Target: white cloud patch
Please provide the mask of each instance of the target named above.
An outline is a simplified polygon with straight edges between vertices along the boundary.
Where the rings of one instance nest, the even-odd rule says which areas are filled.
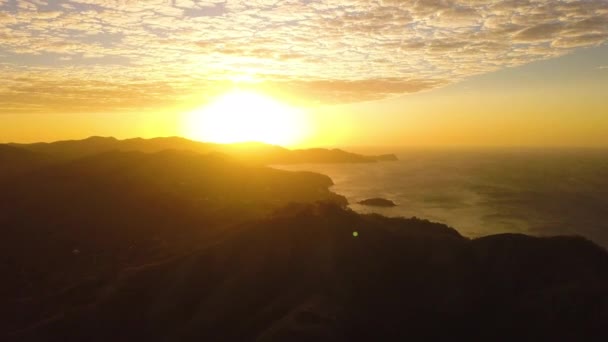
[[[247,77],[256,79],[261,87],[276,87],[310,103],[341,103],[383,98],[432,88],[454,82],[473,75],[562,55],[574,49],[602,44],[608,40],[608,0],[347,0],[343,1],[263,0],[232,1],[162,0],[68,0],[47,1],[0,0],[0,70],[7,80],[0,90],[0,111],[10,98],[11,111],[29,111],[42,105],[65,110],[94,108],[119,109],[176,103],[193,93],[213,93],[225,88],[232,80]],[[34,56],[42,57],[47,63],[30,63]]]

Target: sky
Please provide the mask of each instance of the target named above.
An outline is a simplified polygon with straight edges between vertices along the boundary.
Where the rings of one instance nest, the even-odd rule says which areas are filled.
[[[236,89],[251,89],[306,112],[312,130],[295,145],[304,146],[453,146],[608,146],[608,45],[608,0],[467,0],[290,1],[99,0],[0,0],[0,142],[71,139],[97,135],[121,137],[183,135],[183,114],[212,103],[216,97]]]

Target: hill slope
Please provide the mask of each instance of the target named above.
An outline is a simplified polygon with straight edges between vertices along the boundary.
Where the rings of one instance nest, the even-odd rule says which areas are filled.
[[[0,283],[0,297],[15,303],[26,299],[43,298],[76,285],[89,278],[108,279],[125,267],[159,260],[188,252],[221,236],[233,225],[261,217],[291,202],[310,202],[325,200],[345,205],[346,199],[329,191],[332,181],[326,176],[305,172],[294,173],[238,163],[226,157],[188,152],[165,151],[157,153],[125,152],[109,152],[74,160],[45,164],[4,179],[0,196],[0,217],[2,261],[0,265],[0,273],[14,275]],[[22,311],[27,317],[18,318],[14,313],[5,321],[20,326],[14,319],[26,322],[42,314],[29,311],[27,304]],[[3,305],[4,311],[14,306]]]
[[[415,219],[391,219],[378,216],[362,216],[335,206],[324,205],[293,205],[264,220],[241,225],[227,236],[190,254],[151,264],[126,269],[116,278],[98,289],[88,305],[70,306],[64,297],[49,300],[49,306],[61,309],[62,315],[13,335],[26,339],[78,340],[217,341],[354,341],[420,339],[425,340],[465,339],[480,340],[512,340],[524,336],[536,339],[606,338],[604,324],[608,316],[608,253],[582,238],[535,238],[511,235],[496,236],[470,241],[449,227]],[[358,230],[359,237],[352,236],[353,228]],[[75,293],[91,290],[74,288]]]

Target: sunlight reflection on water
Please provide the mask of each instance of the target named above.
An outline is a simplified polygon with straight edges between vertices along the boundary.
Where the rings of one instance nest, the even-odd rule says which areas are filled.
[[[347,197],[353,210],[364,213],[374,212],[389,216],[418,217],[444,223],[456,228],[464,235],[472,237],[508,232],[542,235],[582,235],[608,247],[608,150],[488,150],[483,151],[437,151],[429,152],[411,151],[399,153],[400,161],[365,164],[328,164],[278,165],[273,167],[289,170],[304,170],[322,173],[331,177],[336,185],[331,190]],[[373,197],[382,197],[396,202],[399,206],[391,208],[366,207],[356,202]]]

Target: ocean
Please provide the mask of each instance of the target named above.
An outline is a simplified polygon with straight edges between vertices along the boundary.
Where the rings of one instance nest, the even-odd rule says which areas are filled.
[[[400,160],[396,162],[384,162],[365,164],[326,164],[276,165],[272,167],[293,171],[302,170],[317,172],[327,175],[334,181],[333,191],[346,197],[349,201],[351,209],[363,213],[373,212],[388,216],[417,217],[447,224],[466,236],[475,237],[509,232],[541,236],[562,235],[580,235],[608,248],[608,150],[589,149],[479,149],[475,150],[407,150],[396,153]],[[392,200],[399,205],[392,208],[367,207],[356,203],[365,198],[380,197]]]

